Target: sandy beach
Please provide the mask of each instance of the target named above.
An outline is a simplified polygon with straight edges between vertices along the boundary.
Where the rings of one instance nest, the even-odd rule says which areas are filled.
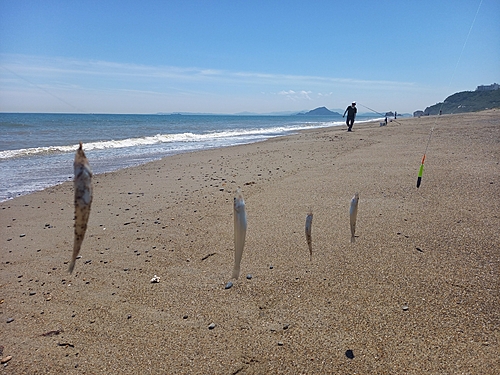
[[[492,110],[478,113],[402,119],[381,128],[378,122],[356,125],[350,134],[344,126],[315,130],[253,144],[178,155],[130,169],[94,176],[94,197],[87,233],[73,274],[67,273],[73,245],[73,188],[72,181],[0,204],[0,345],[2,361],[0,373],[15,374],[500,374],[500,110]],[[246,204],[248,227],[239,280],[231,280],[234,257],[233,236],[233,198],[237,187],[242,189]],[[356,191],[360,195],[355,244],[350,243],[349,202]],[[311,262],[304,232],[305,220],[310,207],[313,212]],[[431,128],[435,128],[427,152],[421,188],[416,188],[417,174]],[[160,277],[160,283],[150,283],[155,274]],[[230,279],[235,286],[224,289]]]

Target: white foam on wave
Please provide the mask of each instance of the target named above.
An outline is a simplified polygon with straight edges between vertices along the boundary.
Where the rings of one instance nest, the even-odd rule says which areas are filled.
[[[266,128],[239,129],[224,131],[219,131],[200,134],[196,134],[190,132],[174,134],[159,134],[152,136],[125,139],[121,140],[110,140],[85,143],[84,147],[85,151],[123,148],[168,143],[202,142],[224,140],[228,140],[234,138],[248,137],[249,139],[253,136],[279,135],[301,130],[338,125],[340,124],[336,122],[326,122],[324,123],[309,123],[298,125]],[[8,159],[20,157],[55,154],[75,152],[79,145],[64,145],[62,146],[55,146],[39,147],[0,151],[0,159]]]

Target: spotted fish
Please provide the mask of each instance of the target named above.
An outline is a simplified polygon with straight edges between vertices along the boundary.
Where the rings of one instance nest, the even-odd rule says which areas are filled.
[[[74,163],[74,188],[75,192],[74,201],[75,208],[74,239],[74,244],[72,258],[69,268],[69,272],[72,273],[75,266],[75,262],[80,250],[85,234],[91,208],[92,198],[92,172],[89,164],[82,147],[82,143],[80,142],[79,147],[76,153]]]
[[[311,209],[310,208],[309,212],[306,217],[305,230],[305,234],[307,243],[309,248],[310,255],[310,259],[312,262],[312,226],[313,214]]]
[[[247,226],[247,220],[246,216],[245,203],[241,191],[238,189],[234,198],[234,237],[235,255],[235,259],[233,271],[232,276],[234,279],[238,279],[240,272],[240,265],[242,257],[245,241]]]

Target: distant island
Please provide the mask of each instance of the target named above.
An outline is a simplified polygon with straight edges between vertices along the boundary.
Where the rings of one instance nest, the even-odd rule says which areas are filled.
[[[297,113],[297,115],[306,115],[311,116],[309,115],[318,116],[340,116],[342,115],[337,112],[334,112],[329,110],[325,107],[320,107],[304,113]]]
[[[414,117],[434,115],[444,114],[448,114],[472,112],[495,108],[500,108],[500,85],[493,83],[495,84],[484,86],[478,86],[475,91],[465,91],[456,93],[449,96],[442,102],[433,105],[426,108],[424,111],[420,110],[414,112]]]

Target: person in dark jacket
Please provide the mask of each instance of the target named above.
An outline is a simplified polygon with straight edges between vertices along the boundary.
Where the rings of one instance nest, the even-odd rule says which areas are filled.
[[[352,131],[352,126],[353,126],[357,111],[356,104],[356,102],[352,102],[352,104],[346,108],[346,109],[343,116],[344,118],[347,112],[347,118],[346,123],[349,132]]]

